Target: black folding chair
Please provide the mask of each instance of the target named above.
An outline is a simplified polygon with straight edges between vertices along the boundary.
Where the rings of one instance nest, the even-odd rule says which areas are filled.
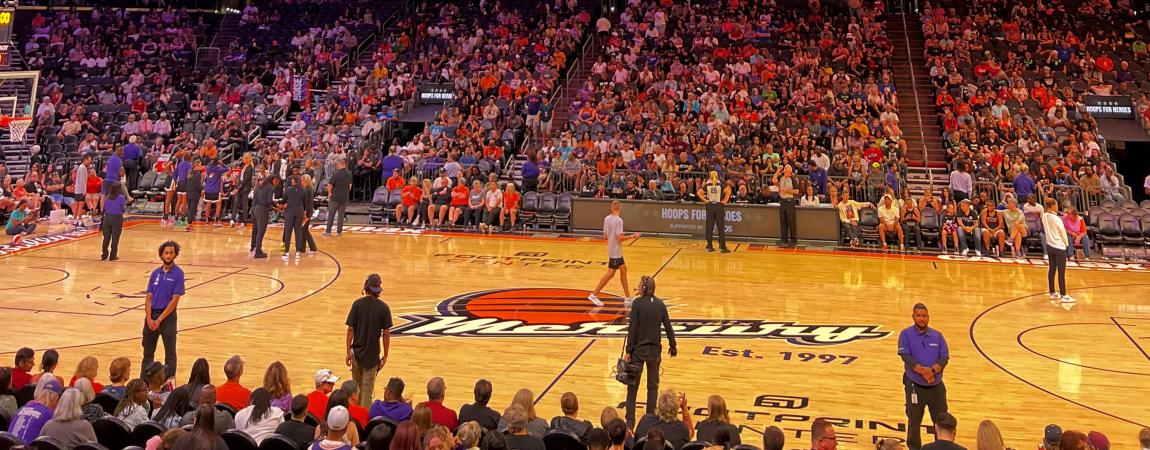
[[[258,450],[258,446],[252,437],[242,431],[231,429],[221,434],[221,437],[227,445],[229,450]]]

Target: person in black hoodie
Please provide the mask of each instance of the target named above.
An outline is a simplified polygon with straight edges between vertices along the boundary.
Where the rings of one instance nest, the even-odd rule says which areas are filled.
[[[565,392],[561,397],[560,403],[563,416],[556,416],[551,420],[550,427],[553,430],[559,430],[571,433],[585,443],[587,442],[587,434],[593,427],[590,421],[578,419],[578,415],[579,405],[577,396],[572,392]]]
[[[487,406],[492,394],[492,385],[487,379],[480,379],[476,381],[474,389],[474,403],[464,405],[460,408],[458,417],[460,423],[465,423],[470,421],[474,421],[487,430],[497,430],[500,414]]]
[[[655,294],[655,283],[653,277],[643,276],[640,283],[640,295],[633,301],[629,317],[628,333],[625,354],[626,359],[639,366],[641,378],[644,365],[647,372],[647,395],[646,406],[648,414],[654,413],[659,386],[659,377],[662,347],[661,343],[660,326],[664,327],[667,337],[670,357],[675,357],[677,353],[675,337],[666,306]],[[635,404],[639,385],[635,383],[627,386],[626,414],[625,418],[629,426],[635,423]]]

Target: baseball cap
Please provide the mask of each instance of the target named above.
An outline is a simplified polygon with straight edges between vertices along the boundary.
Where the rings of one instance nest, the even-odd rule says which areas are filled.
[[[51,391],[57,394],[62,394],[63,389],[59,381],[53,376],[48,381],[44,383],[43,388]]]
[[[1057,445],[1061,438],[1062,433],[1062,429],[1058,425],[1054,424],[1050,424],[1045,427],[1044,436],[1044,441],[1048,444]]]
[[[1088,435],[1087,440],[1091,448],[1095,450],[1110,450],[1110,443],[1108,439],[1105,435],[1100,432],[1096,431],[1091,431]]]
[[[338,381],[340,377],[334,375],[332,370],[328,369],[319,369],[315,374],[314,378],[317,385],[323,383],[334,383]]]
[[[380,294],[382,290],[381,283],[381,277],[377,274],[370,274],[366,280],[364,286],[364,290],[371,292],[375,294]]]
[[[346,429],[350,419],[349,413],[346,407],[342,406],[334,406],[327,414],[326,419],[328,428],[333,430],[340,431]]]

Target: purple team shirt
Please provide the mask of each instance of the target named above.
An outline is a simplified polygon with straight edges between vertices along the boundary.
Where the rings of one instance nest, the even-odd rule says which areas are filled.
[[[18,410],[12,420],[7,431],[20,438],[22,441],[30,443],[40,436],[42,427],[53,417],[53,411],[45,405],[35,401],[31,401]]]
[[[944,358],[949,358],[949,352],[947,344],[941,333],[928,327],[922,334],[913,324],[900,332],[898,343],[898,355],[909,355],[919,365],[926,367],[932,366]],[[923,376],[908,368],[904,373],[913,383],[923,386],[933,386],[942,382],[942,373],[935,374],[935,383],[928,383]]]

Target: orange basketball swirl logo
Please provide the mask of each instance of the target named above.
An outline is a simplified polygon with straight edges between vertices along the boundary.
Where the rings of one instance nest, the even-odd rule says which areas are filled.
[[[576,289],[554,288],[512,288],[465,293],[440,302],[437,315],[403,315],[409,322],[392,329],[392,335],[429,337],[440,336],[479,337],[624,337],[627,331],[626,312],[621,298],[603,297],[604,307],[594,307],[587,299],[589,291]],[[882,339],[891,333],[880,329],[881,325],[810,324],[740,319],[671,319],[677,338],[777,339],[804,346],[820,346],[839,345],[861,340]]]

